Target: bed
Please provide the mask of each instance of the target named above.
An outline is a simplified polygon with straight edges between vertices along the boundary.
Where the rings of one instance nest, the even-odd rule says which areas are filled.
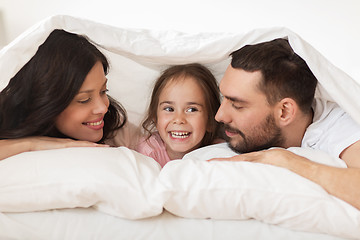
[[[230,156],[234,154],[225,144],[218,144],[200,149],[188,154],[181,160],[174,160],[161,169],[154,160],[124,147],[114,148],[73,148],[43,151],[19,154],[0,162],[0,239],[317,239],[360,239],[360,211],[341,200],[330,195],[319,186],[285,169],[259,164],[220,162],[209,163],[203,160],[218,156]],[[208,66],[219,81],[229,63],[229,53],[245,45],[274,39],[280,37],[287,38],[295,51],[307,62],[319,81],[316,97],[336,102],[360,124],[360,84],[328,61],[315,49],[294,32],[285,28],[256,29],[246,33],[206,33],[188,34],[172,31],[159,31],[140,29],[124,29],[70,16],[58,15],[44,20],[21,35],[0,51],[0,89],[4,88],[10,79],[31,57],[53,29],[60,28],[70,32],[87,35],[110,60],[111,69],[108,75],[110,94],[122,103],[127,110],[130,122],[137,126],[141,121],[148,102],[152,84],[161,71],[170,65],[197,62]],[[293,148],[289,149],[312,160],[339,167],[346,167],[340,159],[333,158],[324,153],[308,149]]]

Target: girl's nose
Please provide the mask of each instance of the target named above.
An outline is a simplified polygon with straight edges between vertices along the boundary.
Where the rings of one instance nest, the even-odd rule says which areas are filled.
[[[177,113],[176,113],[174,117],[173,122],[175,124],[185,124],[186,122],[186,120],[185,113],[181,112]]]

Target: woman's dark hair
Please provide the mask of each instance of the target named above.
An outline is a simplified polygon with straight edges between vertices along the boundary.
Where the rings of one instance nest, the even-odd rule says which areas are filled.
[[[20,70],[10,81],[6,88],[3,89],[0,94],[0,139],[8,139],[35,136],[66,137],[56,129],[55,124],[56,117],[68,106],[81,87],[87,75],[94,66],[96,62],[100,61],[103,66],[105,74],[108,74],[109,64],[106,58],[86,37],[70,33],[63,30],[54,30],[45,41],[38,49],[36,53]],[[113,98],[109,97],[110,103],[108,110],[104,117],[105,125],[103,129],[103,137],[100,142],[112,137],[112,133],[123,126],[127,119],[125,109],[118,103]]]
[[[210,144],[217,138],[221,136],[219,129],[219,123],[215,119],[215,115],[220,105],[220,95],[216,79],[215,78],[209,69],[202,65],[197,63],[191,63],[189,64],[172,66],[165,70],[157,80],[155,83],[152,94],[146,117],[142,124],[143,129],[148,133],[148,137],[150,137],[156,127],[157,117],[157,110],[159,102],[159,97],[162,91],[169,82],[174,81],[179,81],[191,77],[198,83],[204,93],[207,113],[208,113],[208,123],[207,130],[201,144],[203,146]]]
[[[231,53],[232,58],[231,65],[234,68],[239,68],[250,72],[257,71],[261,71],[263,77],[262,81],[258,87],[265,94],[270,105],[272,105],[284,98],[288,97],[294,99],[304,113],[308,113],[311,109],[317,83],[317,80],[304,60],[294,52],[287,40],[279,38],[274,40],[253,45],[247,45],[240,49]]]

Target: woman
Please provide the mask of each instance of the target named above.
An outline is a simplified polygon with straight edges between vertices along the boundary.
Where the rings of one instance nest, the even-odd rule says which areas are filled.
[[[0,92],[0,160],[22,152],[69,147],[102,146],[108,140],[112,139],[116,131],[124,126],[127,119],[125,110],[120,104],[106,94],[107,90],[106,86],[107,82],[106,76],[109,66],[106,57],[92,44],[84,37],[61,30],[54,30],[31,59],[10,81],[7,87]]]

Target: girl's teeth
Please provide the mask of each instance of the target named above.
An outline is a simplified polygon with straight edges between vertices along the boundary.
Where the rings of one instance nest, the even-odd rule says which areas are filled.
[[[170,132],[171,136],[175,138],[184,138],[188,137],[190,133],[188,132]]]

